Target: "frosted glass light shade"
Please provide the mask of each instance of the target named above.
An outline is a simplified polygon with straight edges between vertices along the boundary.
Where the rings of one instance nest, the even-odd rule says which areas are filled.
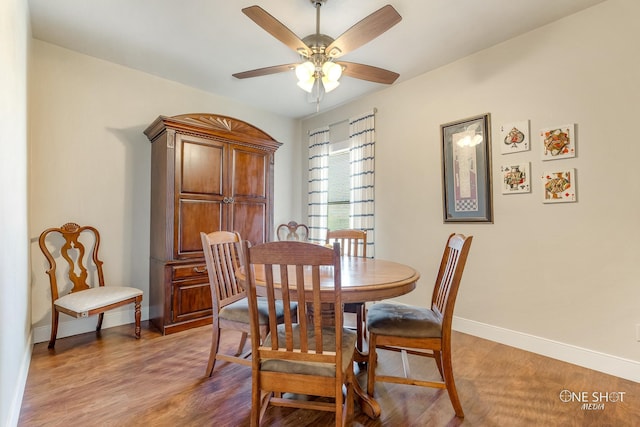
[[[340,65],[330,61],[326,61],[322,66],[322,70],[323,76],[327,78],[328,81],[337,82],[341,76],[342,72],[342,68]]]
[[[313,76],[308,79],[303,81],[304,80],[299,80],[297,84],[300,88],[309,93],[313,90],[313,87],[315,82],[315,78]]]
[[[339,86],[340,82],[338,81],[332,81],[327,78],[327,76],[323,76],[322,78],[322,82],[326,93],[330,92]]]
[[[295,70],[296,76],[300,82],[307,81],[314,77],[315,70],[315,66],[309,61],[304,62],[304,63],[297,65]]]

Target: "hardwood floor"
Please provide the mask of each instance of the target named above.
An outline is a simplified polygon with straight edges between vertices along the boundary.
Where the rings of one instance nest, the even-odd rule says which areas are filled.
[[[210,342],[210,326],[166,336],[161,335],[147,323],[143,321],[142,339],[134,340],[132,325],[106,329],[99,334],[89,333],[57,340],[55,351],[49,351],[46,343],[38,343],[34,348],[18,426],[248,426],[250,406],[250,367],[218,362],[212,378],[204,377]],[[461,333],[454,333],[453,361],[457,387],[465,414],[464,421],[456,418],[445,390],[376,383],[376,398],[382,407],[382,416],[372,421],[356,407],[353,426],[640,426],[640,384],[561,362]],[[333,426],[333,414],[282,408],[269,408],[264,426]],[[618,398],[617,402],[604,402],[604,408],[583,410],[583,402],[562,403],[560,393],[565,390],[577,393],[588,392],[589,402],[594,398],[592,392]],[[239,336],[231,332],[222,335],[221,351],[232,352]],[[385,369],[395,365],[397,354],[381,351],[380,364]],[[428,375],[437,375],[433,360],[425,360],[423,364],[412,366],[412,370],[423,369]],[[367,373],[359,372],[359,381],[364,385]]]

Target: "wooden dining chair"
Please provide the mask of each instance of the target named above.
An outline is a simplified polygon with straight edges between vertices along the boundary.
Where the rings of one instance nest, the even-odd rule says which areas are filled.
[[[451,331],[454,306],[467,257],[473,236],[466,237],[460,234],[450,234],[442,258],[432,296],[430,308],[388,303],[374,304],[369,308],[367,322],[369,333],[369,352],[367,393],[373,397],[376,381],[440,388],[446,388],[457,417],[463,418],[464,414],[455,385],[451,357]],[[442,380],[430,381],[408,377],[410,373],[407,354],[430,357],[434,358]],[[402,352],[403,376],[384,375],[377,372],[377,349],[384,349]]]
[[[200,233],[209,281],[212,300],[212,336],[210,353],[206,371],[207,376],[211,377],[217,360],[243,364],[249,366],[252,364],[248,358],[252,351],[243,352],[246,342],[247,336],[251,331],[249,317],[249,309],[245,290],[237,280],[235,273],[243,261],[241,254],[241,238],[238,232],[216,231],[209,233]],[[241,332],[241,337],[237,351],[234,355],[219,353],[220,336],[223,329]],[[260,339],[265,339],[269,329],[266,300],[261,299],[259,306],[259,326],[257,332]],[[278,304],[275,313],[278,322],[282,322],[284,316],[282,304]],[[291,311],[295,317],[297,308],[293,306]]]
[[[353,365],[356,337],[354,332],[343,327],[342,303],[340,254],[337,245],[332,249],[308,243],[283,241],[266,243],[251,247],[247,241],[243,247],[246,268],[252,331],[252,392],[251,425],[257,427],[269,405],[328,411],[335,412],[335,426],[346,425],[353,413],[353,388],[354,376]],[[273,307],[280,301],[286,308],[296,301],[299,309],[298,322],[286,312],[283,324],[276,326],[276,319],[270,310],[269,320],[271,332],[262,344],[256,337],[259,326],[257,305],[258,288],[267,296],[269,307]],[[333,289],[320,288],[320,271],[328,268],[333,272]],[[257,284],[254,269],[254,265],[265,265],[265,283]],[[322,304],[330,303],[337,305],[335,310],[322,311]],[[309,396],[307,400],[301,400],[283,392]],[[343,386],[346,386],[346,397],[343,396]]]
[[[366,258],[367,254],[367,234],[366,230],[350,229],[343,229],[339,230],[327,230],[325,243],[330,244],[334,242],[339,242],[342,255],[361,257]],[[344,305],[344,312],[356,314],[357,348],[362,351],[364,350],[364,341],[366,337],[366,327],[365,323],[366,315],[365,303],[348,303]]]
[[[141,329],[141,306],[143,291],[134,287],[120,286],[105,286],[103,263],[99,257],[100,235],[97,229],[91,226],[83,226],[69,222],[58,228],[48,228],[39,235],[39,246],[47,260],[49,267],[46,272],[49,278],[52,301],[52,319],[51,334],[48,348],[54,349],[58,330],[59,313],[63,313],[75,318],[83,318],[98,314],[96,331],[100,332],[105,312],[129,304],[134,304],[135,337],[140,339]]]
[[[277,229],[276,233],[278,241],[300,241],[304,242],[308,241],[309,235],[309,229],[307,225],[295,222],[296,221],[290,221],[286,224],[280,224]]]

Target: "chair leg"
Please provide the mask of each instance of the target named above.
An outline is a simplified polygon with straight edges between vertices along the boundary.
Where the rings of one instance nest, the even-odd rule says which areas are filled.
[[[141,297],[137,299],[136,298],[135,305],[134,313],[135,321],[135,335],[136,339],[140,339],[141,333]]]
[[[367,395],[374,397],[375,379],[375,373],[377,365],[376,336],[374,333],[369,332],[369,343],[368,354],[369,352],[367,371]]]
[[[247,339],[248,335],[246,332],[242,332],[242,334],[240,340],[238,349],[236,353],[236,356],[241,355],[245,346]]]
[[[348,375],[346,383],[346,393],[344,407],[344,413],[342,422],[342,426],[350,425],[350,422],[353,416],[354,402],[354,393],[353,382],[356,381],[354,371],[353,373],[353,368],[348,371]]]
[[[54,305],[54,307],[52,307],[52,318],[51,333],[50,340],[48,346],[49,349],[54,349],[57,335],[58,326],[59,314]]]
[[[447,390],[453,407],[457,417],[464,418],[464,414],[459,398],[455,384],[452,367],[451,354],[450,349],[446,349],[442,351],[442,366],[444,373],[444,379]]]
[[[205,374],[209,377],[211,377],[215,364],[216,360],[216,356],[219,348],[220,332],[218,323],[214,317],[213,325],[213,329],[211,345],[209,358]]]
[[[96,328],[96,331],[100,331],[101,329],[104,316],[104,313],[100,313],[98,316],[98,320]]]
[[[357,327],[356,325],[357,337],[357,346],[358,350],[363,351],[364,349],[364,332],[365,328],[363,323],[364,321],[364,304],[358,302],[356,312],[356,319]]]
[[[435,361],[441,377],[444,382],[445,377],[444,376],[442,364],[442,353],[443,352],[434,350],[433,352]]]
[[[252,382],[252,403],[251,408],[250,419],[251,427],[259,427],[269,404],[272,394],[271,392],[264,391],[260,390],[259,386],[255,379]]]

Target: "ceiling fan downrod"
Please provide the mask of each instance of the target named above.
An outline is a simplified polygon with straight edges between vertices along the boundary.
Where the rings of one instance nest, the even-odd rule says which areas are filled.
[[[316,9],[316,35],[320,35],[320,7],[327,1],[325,0],[310,0],[313,5]]]

